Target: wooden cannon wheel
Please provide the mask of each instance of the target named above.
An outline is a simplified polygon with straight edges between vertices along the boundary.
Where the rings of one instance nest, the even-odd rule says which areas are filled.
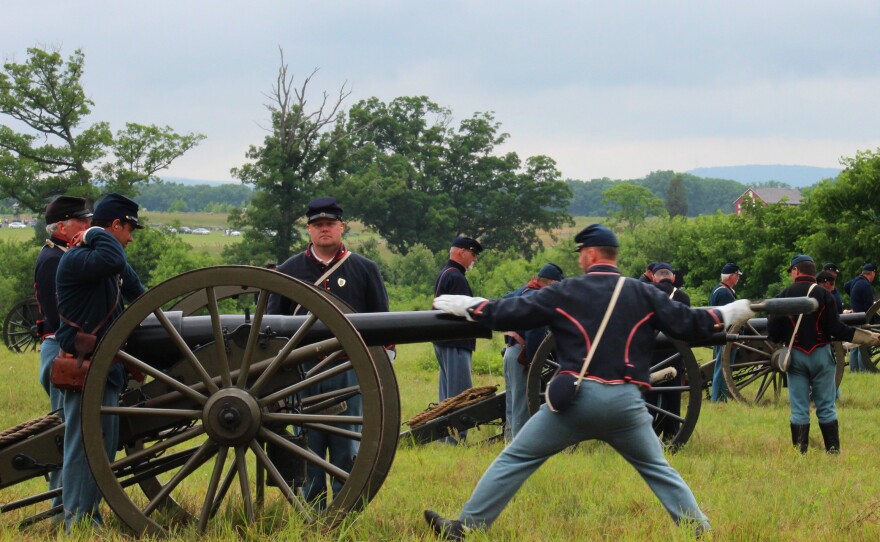
[[[37,301],[32,295],[16,302],[5,318],[3,324],[3,340],[7,347],[14,352],[21,353],[29,351],[35,351],[40,341],[40,337],[36,330],[37,321],[41,317]]]
[[[880,348],[863,345],[859,345],[859,350],[867,371],[874,373],[880,371]],[[880,331],[880,305],[880,301],[877,301],[866,311],[865,316],[866,324],[862,327],[871,331],[876,332]]]
[[[769,340],[765,331],[759,331],[750,321],[730,329],[730,333],[741,335],[739,340],[728,342],[724,347],[721,360],[723,373],[730,397],[736,401],[754,404],[774,404],[778,403],[782,388],[785,386],[785,374],[779,370],[780,357],[783,353],[782,345]],[[836,385],[839,386],[842,380],[846,363],[845,352],[840,342],[832,342],[832,351],[836,361]]]
[[[262,468],[277,487],[270,497],[308,521],[334,526],[350,512],[361,509],[379,488],[392,461],[400,415],[398,393],[386,355],[373,359],[360,336],[340,310],[312,286],[266,269],[242,266],[228,266],[191,271],[158,285],[137,299],[111,327],[97,348],[84,390],[82,421],[86,456],[101,493],[121,520],[138,535],[168,535],[161,506],[171,496],[203,531],[221,507],[243,510],[240,515],[249,525],[255,521],[255,507],[263,503],[264,481],[257,471]],[[152,366],[149,359],[137,359],[125,352],[126,339],[150,314],[155,316],[176,346],[184,363],[198,379],[189,387]],[[318,508],[288,487],[263,447],[267,442],[319,469],[330,480],[340,481],[341,487],[327,495],[325,507]],[[169,389],[168,393],[130,406],[105,407],[100,403],[115,359],[120,357]],[[159,310],[199,291],[204,291],[215,340],[197,348],[188,346]],[[162,422],[168,424],[140,449],[111,464],[102,445],[100,415],[116,415],[133,425]],[[293,425],[296,432],[320,429],[360,444],[351,470],[338,469],[300,443],[284,437],[284,427]],[[243,327],[243,348],[233,348],[230,331],[221,327],[216,295],[232,286],[260,291],[251,324]],[[312,315],[293,337],[271,337],[260,326],[271,293],[282,294],[304,307]],[[292,411],[278,409],[285,399],[347,370],[355,372],[357,387],[325,394],[310,412],[304,400]],[[147,495],[119,475],[120,469],[137,466],[157,479],[162,488]],[[313,410],[354,395],[361,397],[364,415],[359,417]],[[319,323],[330,330],[332,338],[312,344],[302,343],[302,335]]]
[[[653,386],[652,391],[655,396],[654,404],[647,402],[646,406],[654,418],[655,431],[661,426],[672,427],[671,434],[663,434],[663,444],[675,450],[687,442],[695,428],[699,417],[702,401],[701,393],[703,380],[700,368],[689,345],[684,341],[672,340],[673,350],[652,365],[650,373],[657,373],[670,367],[684,372],[673,382]],[[537,350],[529,369],[527,380],[527,395],[530,414],[534,414],[544,402],[544,390],[548,382],[558,372],[559,366],[554,359],[554,340],[552,334],[548,334]],[[673,394],[680,394],[681,410],[677,413],[667,406],[673,398]]]

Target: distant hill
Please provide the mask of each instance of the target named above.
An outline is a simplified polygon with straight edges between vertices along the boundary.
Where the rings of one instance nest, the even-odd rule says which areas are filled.
[[[842,169],[836,168],[827,168],[792,165],[744,165],[742,166],[710,167],[697,168],[687,172],[693,175],[705,178],[730,179],[747,185],[751,185],[771,181],[778,181],[788,184],[793,187],[800,188],[811,186],[824,179],[837,177]]]
[[[238,181],[233,181],[207,180],[173,177],[161,177],[162,180],[167,183],[172,183],[181,184],[187,186],[195,186],[204,185],[213,186],[236,185],[242,184]]]

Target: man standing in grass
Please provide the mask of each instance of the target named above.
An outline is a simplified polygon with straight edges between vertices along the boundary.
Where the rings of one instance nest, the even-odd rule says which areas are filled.
[[[715,307],[726,305],[736,300],[736,294],[734,288],[738,283],[742,274],[739,266],[734,263],[725,263],[721,270],[721,280],[715,287],[710,296],[709,305]],[[722,354],[725,346],[714,346],[715,361],[711,389],[711,402],[725,402],[730,395],[722,371]],[[731,353],[731,363],[735,358],[737,350],[733,349]]]
[[[439,401],[455,396],[472,387],[472,356],[476,346],[476,339],[459,339],[432,343],[439,366],[439,382],[438,389]],[[434,290],[435,296],[447,294],[472,295],[471,287],[464,274],[473,267],[483,249],[480,243],[470,237],[458,236],[453,241],[449,253],[449,259],[435,281]],[[451,435],[444,440],[450,444],[456,444],[467,436],[463,433],[456,438]]]
[[[146,290],[127,260],[125,250],[133,238],[133,231],[144,227],[138,223],[138,204],[122,195],[111,193],[104,197],[95,208],[91,227],[71,242],[71,247],[60,260],[56,277],[58,311],[61,322],[56,334],[62,351],[72,355],[91,356],[92,352],[77,352],[77,334],[83,332],[97,336],[99,340],[123,311],[123,300],[131,302]],[[101,496],[88,465],[84,450],[81,420],[82,391],[65,390],[63,396],[63,406],[66,420],[62,474],[65,526],[68,530],[76,523],[103,524],[98,508]],[[103,406],[117,406],[120,393],[126,381],[126,370],[122,364],[114,364],[110,371],[102,400]],[[101,416],[105,449],[110,463],[115,459],[119,427],[118,416]]]
[[[791,416],[790,421],[792,442],[802,454],[807,452],[810,428],[810,399],[814,404],[827,453],[838,454],[840,450],[839,431],[835,401],[836,395],[835,375],[836,367],[830,344],[833,339],[880,347],[880,335],[861,329],[848,327],[840,322],[833,295],[823,288],[817,286],[815,277],[816,265],[809,255],[799,255],[791,260],[789,270],[793,283],[776,297],[794,297],[809,296],[818,300],[820,306],[817,311],[797,317],[772,315],[768,317],[768,335],[772,341],[784,343],[790,348],[791,361],[787,373]]]
[[[485,472],[457,520],[446,519],[427,509],[424,516],[435,532],[448,539],[463,539],[471,529],[485,529],[491,526],[527,478],[550,457],[576,443],[594,439],[607,442],[639,472],[675,522],[692,522],[697,535],[709,529],[709,522],[697,504],[692,492],[676,470],[669,465],[652,427],[652,418],[645,406],[643,391],[650,388],[650,370],[656,329],[672,337],[687,340],[707,337],[725,326],[753,316],[747,299],[709,310],[692,309],[669,299],[662,290],[634,279],[622,278],[616,264],[619,248],[616,236],[607,228],[596,223],[582,230],[575,239],[583,275],[547,286],[532,295],[491,301],[467,296],[439,296],[434,307],[496,329],[548,325],[555,338],[560,374],[585,375],[566,409],[554,411],[545,403]],[[584,367],[586,358],[592,359],[588,368]]]
[[[60,344],[54,335],[60,324],[57,307],[56,288],[56,273],[60,260],[69,247],[69,243],[75,236],[89,227],[92,214],[89,203],[85,198],[66,196],[57,196],[47,207],[45,214],[46,230],[50,237],[45,243],[36,260],[34,276],[34,288],[40,311],[43,317],[38,323],[38,327],[41,340],[39,381],[50,397],[50,408],[52,412],[58,412],[63,420],[63,393],[52,385],[50,378],[52,362],[59,354]],[[49,472],[49,490],[55,489],[61,486],[61,469]],[[52,498],[52,508],[62,504],[60,496]]]

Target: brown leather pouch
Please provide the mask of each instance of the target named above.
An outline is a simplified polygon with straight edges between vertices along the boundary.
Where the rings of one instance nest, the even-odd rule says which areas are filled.
[[[58,356],[53,361],[50,376],[50,380],[55,387],[60,390],[81,392],[90,366],[90,359],[75,357],[71,354],[61,351]]]

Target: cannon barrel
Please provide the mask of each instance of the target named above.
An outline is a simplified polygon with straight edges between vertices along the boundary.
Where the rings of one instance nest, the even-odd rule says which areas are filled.
[[[729,334],[725,332],[717,332],[702,340],[690,341],[690,345],[695,347],[704,346],[722,346],[728,342],[733,342],[739,340],[740,335],[734,334]],[[866,318],[865,313],[849,313],[840,315],[840,321],[845,324],[853,327],[862,325],[866,323]],[[753,318],[748,321],[748,326],[755,330],[758,334],[767,334],[767,318]],[[655,347],[661,349],[674,347],[670,338],[661,333],[656,337]],[[769,310],[776,311],[780,314],[791,314],[783,309],[783,307],[790,308],[795,305],[787,305],[772,304]],[[755,335],[748,335],[748,337],[753,339]],[[805,298],[791,298],[800,300]],[[772,300],[768,300],[762,303],[766,303]]]
[[[367,346],[378,346],[474,338],[491,338],[491,330],[481,325],[437,310],[378,313],[355,313],[347,315]],[[178,351],[154,315],[150,316],[129,336],[126,351],[135,357],[176,358]],[[185,316],[177,310],[164,313],[190,347],[206,344],[215,340],[210,316]],[[753,305],[754,309],[776,314],[793,314],[815,310],[815,301],[807,298],[771,299]],[[307,316],[264,315],[261,330],[270,335],[290,337],[307,321]],[[719,332],[705,339],[691,342],[692,346],[717,346],[736,339],[735,335]],[[245,315],[221,315],[221,326],[231,332],[251,322]],[[332,335],[322,322],[316,322],[304,339],[308,343],[329,339]],[[865,322],[865,313],[841,314],[841,320],[848,325],[859,325]],[[757,332],[766,332],[767,318],[754,318],[748,322]],[[671,340],[661,333],[657,339],[657,348],[671,347]]]
[[[358,331],[367,346],[377,346],[476,338],[491,338],[492,331],[479,324],[435,310],[380,313],[354,313],[347,316]],[[176,358],[179,352],[169,338],[155,316],[149,316],[129,337],[125,351],[136,357],[157,358]],[[209,316],[183,316],[182,312],[173,311],[164,313],[191,348],[214,341],[213,327]],[[262,320],[261,331],[269,335],[289,337],[304,325],[308,316],[265,315]],[[306,344],[333,337],[331,333],[321,321],[315,323],[303,339]],[[251,322],[243,315],[221,315],[221,324],[224,329],[232,331]]]

